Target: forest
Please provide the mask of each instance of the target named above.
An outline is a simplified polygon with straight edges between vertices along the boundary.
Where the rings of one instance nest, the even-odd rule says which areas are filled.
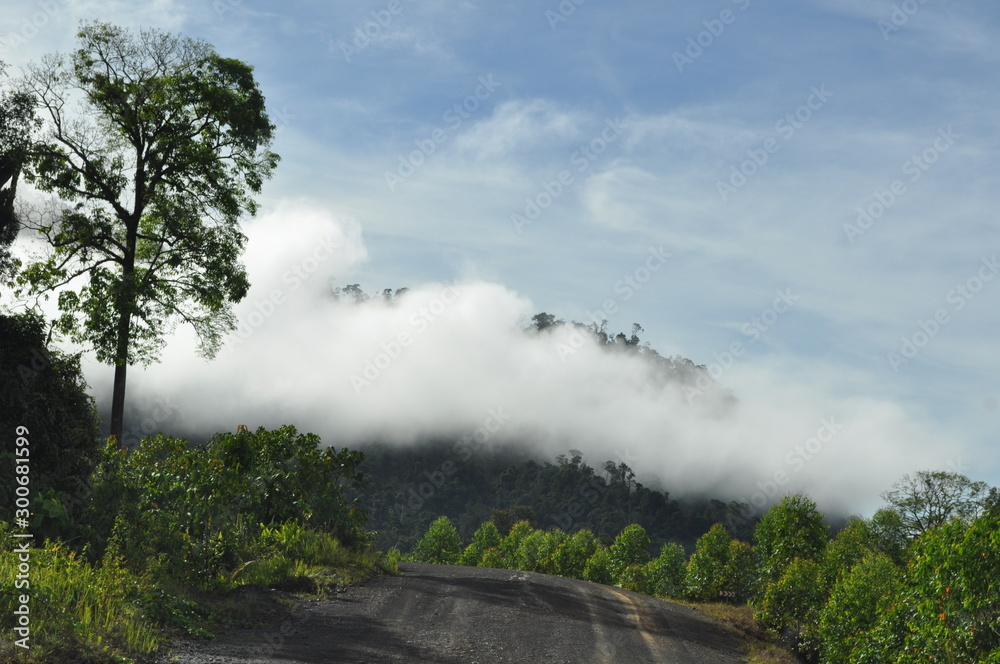
[[[573,447],[552,459],[538,458],[523,447],[487,447],[472,439],[441,436],[404,449],[377,439],[349,448],[289,425],[208,433],[194,445],[186,438],[156,432],[128,446],[123,438],[128,367],[154,362],[178,323],[193,329],[201,354],[211,359],[235,326],[233,308],[249,291],[239,221],[257,212],[257,197],[280,158],[270,150],[275,131],[250,64],[219,55],[208,43],[155,30],[132,31],[97,21],[80,25],[77,50],[30,66],[14,90],[0,89],[0,282],[27,308],[0,311],[0,469],[0,628],[2,661],[102,664],[155,661],[175,638],[210,638],[216,630],[281,610],[274,591],[324,597],[344,586],[399,572],[400,561],[527,570],[606,584],[716,611],[736,606],[770,646],[749,654],[753,662],[777,661],[765,649],[788,649],[802,662],[911,664],[930,661],[1000,663],[1000,491],[955,472],[931,469],[904,476],[883,493],[884,506],[869,518],[827,514],[806,494],[785,495],[758,517],[744,504],[642,484],[639,469],[620,459],[589,459]],[[542,311],[519,331],[540,336],[566,325],[615,357],[642,358],[661,382],[683,387],[717,386],[722,410],[737,399],[689,358],[663,356],[639,338],[642,326],[615,334],[605,321],[567,322]],[[61,340],[88,350],[115,375],[107,438],[81,371],[82,351],[59,350]],[[405,297],[406,288],[369,295],[354,283],[331,293],[358,304]],[[48,247],[48,254],[22,260],[9,247],[23,230]],[[54,197],[50,207],[35,207],[19,197],[19,181]],[[86,111],[66,122],[65,98],[76,97]]]

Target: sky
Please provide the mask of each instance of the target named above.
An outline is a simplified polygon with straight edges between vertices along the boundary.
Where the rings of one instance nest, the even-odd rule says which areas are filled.
[[[129,400],[143,414],[125,427],[136,434],[171,427],[208,431],[292,423],[337,446],[377,438],[404,443],[442,432],[527,444],[545,456],[581,448],[595,465],[617,458],[675,494],[702,489],[751,503],[801,489],[827,507],[870,515],[894,480],[920,469],[950,470],[999,486],[1000,361],[997,209],[1000,205],[997,109],[1000,9],[991,2],[924,0],[617,2],[590,0],[484,2],[173,0],[133,3],[105,0],[6,0],[0,30],[0,58],[15,67],[72,48],[80,19],[184,33],[252,65],[278,131],[273,148],[283,159],[262,193],[258,217],[244,221],[251,292],[236,308],[241,327],[211,363],[197,357],[191,335],[179,327],[158,364],[129,372]],[[705,366],[738,403],[723,409],[717,389],[693,396],[658,384],[643,364],[607,356],[567,331],[532,338],[518,331],[533,314],[544,311],[575,322],[607,319],[615,331],[642,324],[641,338],[664,355],[679,354]],[[335,303],[330,288],[356,283],[368,292],[408,287],[413,291],[397,307]],[[112,369],[85,358],[86,376],[100,404],[109,402]]]

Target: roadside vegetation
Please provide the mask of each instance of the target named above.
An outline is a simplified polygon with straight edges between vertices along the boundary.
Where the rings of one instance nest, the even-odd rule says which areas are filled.
[[[545,573],[606,584],[670,600],[687,602],[729,625],[746,639],[749,663],[802,662],[830,664],[914,664],[922,662],[1000,663],[1000,512],[996,491],[952,472],[923,472],[905,477],[884,496],[889,504],[870,519],[854,519],[831,538],[815,503],[803,495],[788,495],[766,512],[754,526],[752,543],[732,538],[725,524],[716,524],[698,540],[690,556],[675,542],[651,551],[649,538],[640,524],[627,525],[608,545],[586,528],[572,532],[536,529],[529,519],[505,527],[510,511],[498,510],[465,544],[447,517],[437,518],[409,554],[390,550],[390,559],[502,568]]]
[[[80,519],[48,527],[49,535],[28,548],[28,588],[16,587],[21,543],[9,524],[0,522],[3,551],[0,561],[0,630],[13,635],[22,593],[30,596],[30,649],[19,648],[11,638],[0,643],[0,660],[46,663],[145,661],[157,654],[170,636],[208,637],[217,625],[247,621],[281,609],[266,587],[322,595],[330,589],[394,571],[394,566],[371,546],[363,509],[344,500],[344,489],[361,485],[365,479],[356,470],[361,454],[344,449],[321,448],[319,437],[286,427],[217,435],[201,447],[190,447],[185,440],[159,435],[145,439],[131,452],[110,442],[100,453]],[[47,504],[61,506],[59,493],[51,493]]]

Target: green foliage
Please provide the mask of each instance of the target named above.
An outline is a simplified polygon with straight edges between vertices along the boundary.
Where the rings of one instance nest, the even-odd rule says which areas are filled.
[[[629,565],[619,574],[617,585],[623,589],[646,594],[652,594],[653,588],[653,583],[649,576],[646,566],[634,563]]]
[[[600,544],[598,540],[589,529],[581,529],[561,542],[555,556],[556,574],[570,578],[583,579],[585,567],[588,561],[598,548]]]
[[[420,562],[442,564],[457,564],[462,553],[462,541],[455,527],[447,517],[441,517],[433,522],[425,535],[417,544],[414,550],[413,561]]]
[[[733,539],[729,543],[726,564],[724,570],[724,579],[729,591],[735,593],[735,601],[744,602],[750,600],[756,596],[759,586],[759,558],[757,552],[750,544]]]
[[[902,570],[887,556],[881,553],[871,553],[845,571],[836,582],[825,606],[821,609],[818,630],[823,661],[827,664],[852,664],[856,662],[893,662],[902,645],[902,639],[891,630],[875,633],[876,624],[895,611],[894,606],[900,601],[903,588]]]
[[[910,542],[902,517],[898,512],[890,508],[882,508],[877,510],[868,523],[868,530],[871,538],[870,545],[873,549],[887,556],[899,565],[904,564],[908,547]]]
[[[750,541],[754,519],[736,516],[740,511],[737,504],[700,498],[675,501],[667,492],[647,487],[631,479],[631,488],[627,487],[629,472],[608,475],[586,464],[579,453],[558,457],[554,463],[543,463],[527,458],[524,450],[512,447],[481,447],[461,441],[437,440],[406,448],[366,444],[364,470],[374,478],[363,497],[371,512],[370,527],[378,532],[378,546],[384,550],[394,546],[409,551],[437,516],[448,515],[466,541],[497,507],[494,522],[503,537],[518,520],[528,520],[534,527],[549,530],[557,528],[569,534],[586,528],[608,544],[627,526],[634,523],[644,527],[654,550],[673,540],[689,550],[714,522],[735,523],[738,530],[730,533]],[[425,473],[435,473],[448,463],[454,471],[439,490],[419,496],[416,490],[428,481]],[[499,517],[499,512],[509,513],[509,505],[526,506],[532,513]]]
[[[511,569],[521,569],[522,555],[522,542],[530,536],[535,531],[531,524],[525,521],[522,521],[515,524],[501,541],[499,548],[504,555]]]
[[[614,583],[614,578],[611,572],[611,558],[607,548],[601,545],[594,552],[585,564],[582,576],[584,580],[610,585]]]
[[[628,567],[633,564],[641,566],[648,562],[650,558],[648,551],[650,544],[650,540],[644,529],[639,524],[633,524],[626,527],[616,538],[609,551],[611,559],[611,572],[613,577],[617,579],[624,571]]]
[[[646,571],[650,586],[650,594],[660,597],[679,598],[684,594],[684,589],[686,566],[686,557],[683,547],[676,543],[669,543],[662,546],[658,557],[648,562],[646,566]]]
[[[925,533],[915,542],[907,572],[907,579],[915,613],[909,622],[904,655],[899,659],[900,664],[922,661],[971,661],[977,659],[1000,658],[1000,519],[995,515],[986,515],[969,523],[956,519]]]
[[[161,435],[144,439],[131,454],[109,442],[95,478],[93,496],[86,517],[106,543],[139,570],[180,579],[194,585],[216,583],[255,555],[253,547],[261,525],[281,525],[293,519],[306,528],[328,532],[348,545],[365,542],[363,508],[349,506],[343,496],[345,485],[360,486],[364,478],[356,469],[362,458],[356,451],[321,448],[318,436],[300,433],[288,425],[272,432],[261,428],[254,433],[218,434],[201,447],[189,448],[186,441]]]
[[[516,551],[514,558],[514,565],[516,569],[525,571],[538,572],[542,571],[543,561],[543,548],[545,544],[546,532],[539,530],[533,530],[521,539]]]
[[[893,485],[892,489],[882,495],[893,510],[899,514],[904,530],[912,537],[943,524],[953,517],[968,520],[973,518],[983,511],[987,503],[989,485],[983,482],[974,482],[962,474],[943,471],[920,471],[913,475],[906,475]]]
[[[19,91],[0,90],[0,285],[14,274],[19,263],[8,250],[20,229],[21,221],[15,209],[15,203],[20,172],[31,148],[34,132],[38,127],[38,121],[35,117],[35,99],[29,94]],[[0,61],[0,76],[5,75],[6,65]]]
[[[825,602],[825,596],[820,581],[821,570],[819,564],[811,560],[796,558],[789,563],[778,580],[767,585],[757,607],[755,617],[762,624],[780,634],[784,640],[801,653],[808,655],[814,653],[819,645],[816,633],[819,613]]]
[[[89,490],[88,479],[100,454],[101,444],[98,420],[92,398],[86,394],[86,386],[80,368],[80,356],[64,354],[46,347],[44,324],[38,315],[28,314],[14,317],[0,316],[0,418],[0,430],[12,438],[0,448],[0,468],[4,472],[0,484],[0,509],[8,518],[14,514],[15,453],[30,453],[30,485],[33,514],[31,528],[36,537],[63,537],[70,539],[83,534],[78,522]],[[16,452],[13,438],[17,425],[26,427],[28,445]]]
[[[853,519],[831,540],[827,546],[824,557],[821,563],[821,578],[824,590],[828,593],[838,581],[845,575],[849,573],[854,566],[877,550],[873,545],[875,538],[872,534],[870,524],[862,519]]]
[[[84,656],[92,661],[111,659],[104,646],[110,642],[117,653],[133,657],[141,657],[153,653],[160,643],[153,622],[139,609],[143,596],[151,590],[147,583],[127,573],[115,558],[107,558],[99,568],[86,563],[61,543],[48,541],[43,547],[30,549],[31,567],[29,612],[31,619],[30,661],[38,662],[59,661],[64,658]],[[0,541],[4,547],[0,556],[0,628],[7,636],[0,645],[0,654],[4,661],[14,661],[16,649],[12,642],[15,619],[14,611],[21,604],[14,601],[26,590],[14,588],[19,556],[13,550],[25,540],[14,541],[8,534],[8,526],[0,521]]]
[[[36,297],[58,292],[58,330],[93,348],[98,360],[116,367],[111,427],[112,436],[121,437],[127,365],[155,362],[166,337],[178,322],[192,326],[198,336],[200,353],[211,358],[237,322],[231,306],[245,297],[250,283],[240,259],[247,238],[238,227],[241,216],[257,212],[255,197],[279,160],[269,149],[275,127],[268,118],[263,96],[247,63],[219,56],[207,43],[151,29],[138,33],[102,22],[83,23],[78,33],[78,48],[68,56],[52,56],[28,67],[22,85],[34,97],[48,129],[32,148],[25,166],[25,178],[43,192],[55,194],[70,206],[41,213],[32,226],[52,250],[32,259],[17,278],[23,292]],[[66,99],[79,99],[81,112],[68,117]]]
[[[826,527],[822,523],[823,515],[818,512],[815,503],[805,496],[799,494],[785,497],[765,513],[755,529],[754,534],[761,563],[762,577],[768,581],[775,581],[783,575],[785,569],[796,558],[808,560],[821,560],[827,541]]]
[[[458,564],[462,565],[475,566],[479,565],[482,560],[484,552],[488,549],[498,547],[501,541],[501,537],[497,528],[493,522],[486,522],[475,532],[470,543],[460,557]]]
[[[558,553],[561,548],[563,543],[568,539],[568,535],[559,529],[552,529],[554,530],[544,531],[544,535],[538,546],[536,569],[534,570],[541,573],[552,574],[558,574],[559,566]]]
[[[503,552],[498,548],[492,547],[485,550],[478,566],[483,567],[499,569],[504,569],[508,568],[507,562]]]
[[[530,506],[520,505],[508,508],[492,510],[490,520],[496,525],[497,529],[502,536],[506,536],[517,523],[522,522],[527,522],[533,529],[536,524],[536,519],[534,510]]]
[[[715,524],[697,541],[695,551],[691,556],[687,565],[685,580],[688,596],[697,601],[711,601],[717,599],[721,590],[730,590],[727,575],[729,568],[730,537],[723,524]]]

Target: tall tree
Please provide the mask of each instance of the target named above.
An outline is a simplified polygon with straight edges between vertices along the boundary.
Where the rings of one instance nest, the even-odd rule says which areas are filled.
[[[225,333],[234,328],[232,304],[244,298],[250,284],[240,258],[246,239],[239,227],[240,217],[257,212],[254,198],[279,159],[269,148],[275,128],[266,113],[264,98],[247,63],[222,57],[204,42],[151,29],[134,33],[103,22],[84,23],[78,34],[79,48],[69,56],[52,55],[29,67],[23,79],[24,90],[36,96],[46,128],[26,167],[26,178],[41,190],[53,193],[73,205],[35,225],[35,229],[48,240],[52,252],[27,266],[20,280],[33,295],[59,291],[59,329],[95,349],[98,360],[115,366],[111,434],[121,440],[128,365],[154,362],[165,336],[179,322],[192,325],[199,338],[201,353],[210,358],[218,351]]]
[[[35,101],[30,95],[22,92],[2,90],[0,94],[0,282],[12,275],[15,263],[8,249],[20,229],[20,221],[16,213],[14,204],[19,177],[31,146],[32,132],[38,127],[34,112]],[[0,76],[5,76],[6,64],[0,61]]]
[[[882,494],[882,498],[900,515],[904,529],[913,537],[943,524],[953,517],[972,519],[987,508],[989,487],[985,482],[974,482],[964,475],[943,471],[919,471],[913,475],[906,475],[893,485],[893,489]]]
[[[801,494],[787,495],[764,514],[754,531],[761,562],[762,578],[768,582],[775,582],[781,577],[785,570],[796,558],[817,561],[823,556],[827,543],[827,528],[823,524],[823,515],[818,512],[816,504],[809,498]]]

